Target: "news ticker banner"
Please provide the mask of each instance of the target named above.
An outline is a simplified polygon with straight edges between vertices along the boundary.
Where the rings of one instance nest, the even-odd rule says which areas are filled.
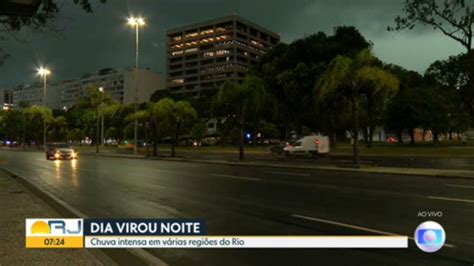
[[[204,222],[199,220],[165,219],[26,219],[26,248],[408,248],[408,236],[222,236],[206,235]]]

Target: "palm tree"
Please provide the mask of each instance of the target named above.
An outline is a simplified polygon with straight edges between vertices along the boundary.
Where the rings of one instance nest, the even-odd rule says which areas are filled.
[[[49,129],[52,136],[53,140],[59,140],[64,137],[65,133],[65,127],[67,126],[67,122],[65,117],[63,116],[53,117],[55,116],[51,116],[47,117],[46,123]]]
[[[170,121],[171,131],[172,129],[171,136],[171,156],[175,158],[175,147],[178,145],[180,132],[182,125],[188,121],[193,120],[197,118],[197,112],[191,104],[187,101],[179,101],[174,104],[172,111],[170,115],[171,120]]]
[[[112,104],[113,102],[111,95],[104,91],[102,87],[98,87],[94,85],[92,85],[87,88],[88,92],[88,95],[79,99],[78,107],[95,109],[96,113],[96,137],[95,141],[96,147],[96,153],[99,153],[100,139],[100,128],[101,114],[102,114],[101,110],[105,104],[105,106]]]
[[[107,130],[105,128],[105,118],[109,119],[110,118],[114,118],[117,114],[119,111],[121,107],[121,105],[116,103],[111,103],[111,104],[103,106],[104,107],[100,108],[100,113],[99,115],[101,119],[101,131],[102,135],[101,139],[103,143],[101,144],[105,145],[106,134],[105,134]]]
[[[159,128],[162,131],[166,131],[169,126],[167,123],[169,122],[169,117],[172,112],[174,104],[173,100],[169,98],[165,98],[156,103],[150,103],[147,105],[147,109],[149,122],[151,126],[153,138],[153,156],[158,156],[158,149],[157,149],[159,137]]]
[[[239,129],[239,160],[244,160],[244,132],[246,120],[246,117],[250,115],[254,115],[258,112],[262,111],[264,106],[266,93],[264,86],[261,85],[263,81],[255,76],[247,76],[242,84],[231,81],[224,83],[216,96],[213,107],[214,111],[223,110],[227,111],[228,120],[235,121]]]
[[[352,132],[353,140],[353,162],[356,167],[360,165],[358,140],[359,132],[359,114],[361,97],[374,90],[378,90],[397,91],[399,86],[399,81],[397,77],[380,67],[374,65],[375,58],[369,49],[364,49],[357,54],[353,59],[345,56],[338,56],[332,61],[327,69],[316,84],[316,100],[320,102],[324,101],[329,97],[339,92],[351,101],[352,105],[353,123],[353,128]]]
[[[154,154],[156,157],[156,145],[158,137],[158,128],[163,132],[168,131],[171,138],[171,156],[175,157],[175,148],[178,142],[180,131],[183,124],[190,120],[197,118],[197,112],[188,101],[180,101],[176,102],[169,98],[164,98],[156,103],[150,103],[148,108],[149,118],[154,130],[153,129],[154,141]]]
[[[131,113],[125,117],[125,122],[131,125],[133,123],[136,121],[143,124],[144,126],[145,138],[145,142],[148,142],[148,129],[149,121],[151,117],[150,112],[149,110],[140,110],[135,113]],[[146,151],[147,157],[149,154],[148,145]]]

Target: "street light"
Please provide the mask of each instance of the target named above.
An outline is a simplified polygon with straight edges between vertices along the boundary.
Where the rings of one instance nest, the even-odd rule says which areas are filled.
[[[144,18],[140,17],[130,17],[127,21],[128,25],[135,28],[136,42],[136,49],[135,72],[135,89],[134,106],[134,110],[136,114],[138,107],[138,76],[139,54],[139,28],[146,25]],[[138,122],[137,118],[135,118],[134,123],[134,153],[136,156],[138,149],[137,151],[138,135]]]
[[[51,71],[48,69],[44,67],[41,67],[37,69],[37,74],[43,78],[43,106],[47,107],[46,106],[46,100],[47,80],[47,76],[51,74]],[[46,152],[46,121],[44,117],[43,118],[43,139],[44,149]]]
[[[101,133],[100,144],[103,145],[105,144],[104,137],[104,115],[102,112],[101,117]],[[102,97],[103,97],[104,89],[103,87],[99,87],[99,91],[102,93]],[[102,105],[102,102],[101,103]]]
[[[100,107],[102,103],[103,99],[104,88],[103,87],[99,87],[98,90],[100,94],[99,102],[96,107],[96,153],[99,153],[99,144],[100,146],[102,142],[100,130],[100,123],[102,117],[102,131],[103,129],[103,117],[101,113],[100,112]]]

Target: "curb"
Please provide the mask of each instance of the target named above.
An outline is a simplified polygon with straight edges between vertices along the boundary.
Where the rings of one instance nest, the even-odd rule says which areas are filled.
[[[145,250],[143,249],[86,249],[103,265],[151,265],[168,266],[168,264],[162,260],[154,256]],[[17,180],[34,194],[44,201],[63,217],[78,218],[88,218],[88,216],[71,206],[67,203],[44,189],[36,185],[31,181],[12,171],[2,167],[3,171]]]
[[[143,155],[132,155],[114,154],[105,154],[87,153],[81,153],[78,155],[83,156],[98,157],[102,157],[117,158],[136,159],[146,159],[149,158]]]
[[[326,166],[309,167],[305,166],[289,165],[280,165],[260,163],[256,164],[240,162],[212,161],[204,160],[182,159],[162,158],[153,160],[160,160],[178,162],[190,162],[199,163],[216,164],[223,165],[240,166],[263,167],[285,169],[308,170],[323,171],[346,172],[361,173],[376,174],[399,175],[405,176],[409,175],[427,177],[446,178],[469,179],[474,179],[474,173],[467,173],[464,175],[460,173],[422,173],[418,171],[418,169],[413,170],[413,168],[397,168],[401,171],[389,171],[381,169],[373,168],[372,169],[340,167]]]

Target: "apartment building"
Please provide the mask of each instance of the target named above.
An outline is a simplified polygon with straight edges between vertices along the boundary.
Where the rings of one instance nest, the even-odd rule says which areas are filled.
[[[242,81],[251,66],[257,64],[261,56],[280,41],[279,35],[236,15],[221,18],[173,29],[167,31],[167,87],[172,93],[181,94],[191,97],[198,98],[213,95],[226,80]]]
[[[0,104],[3,110],[7,110],[11,108],[12,108],[13,100],[12,89],[0,88]]]
[[[28,84],[24,84],[16,86],[11,89],[11,102],[14,107],[18,107],[21,102],[22,102],[28,105],[37,105],[46,106],[53,109],[59,108],[60,100],[60,91],[57,90],[53,84],[47,86],[45,92],[44,87],[42,82],[38,82],[36,83]],[[46,100],[44,103],[44,95],[46,95]]]
[[[78,79],[65,81],[58,85],[60,91],[62,92],[61,97],[61,108],[69,108],[77,103],[80,98],[87,95],[87,88],[92,85],[100,87],[103,87],[104,91],[110,94],[117,103],[129,104],[134,102],[135,94],[135,73],[133,69],[127,70],[102,69],[96,73],[85,75]],[[165,89],[165,81],[162,75],[147,69],[138,69],[138,101],[141,102],[149,101],[152,94],[157,90],[161,90]]]

